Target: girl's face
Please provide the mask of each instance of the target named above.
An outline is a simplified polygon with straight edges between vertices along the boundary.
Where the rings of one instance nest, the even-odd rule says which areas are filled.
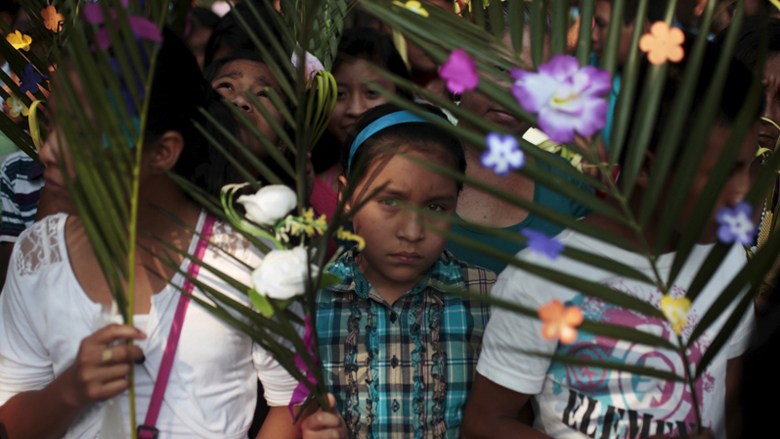
[[[396,92],[394,84],[390,81],[385,79],[379,74],[372,70],[370,63],[363,60],[357,60],[353,62],[343,62],[333,74],[338,87],[338,99],[331,120],[328,126],[329,131],[343,144],[351,127],[362,114],[372,108],[390,102],[386,98],[376,91],[377,87],[385,89],[392,93]],[[364,83],[363,81],[374,82],[375,86]]]
[[[354,214],[353,219],[355,233],[364,238],[366,243],[365,249],[358,255],[357,262],[361,272],[372,285],[389,285],[406,289],[412,288],[437,260],[445,248],[446,238],[425,228],[424,223],[448,230],[451,225],[446,221],[433,219],[403,208],[402,203],[441,214],[454,215],[458,193],[457,185],[454,181],[414,163],[402,155],[384,155],[377,156],[356,187],[351,199],[344,205],[347,211],[384,184],[386,186]],[[444,166],[450,165],[434,155],[408,151],[408,155]],[[342,186],[347,182],[343,175],[340,179]]]
[[[274,89],[279,96],[283,98],[279,83],[266,65],[255,61],[245,60],[236,60],[224,65],[210,85],[223,97],[243,111],[246,116],[260,131],[276,145],[279,139],[260,111],[256,108],[248,98],[247,93],[255,95],[260,103],[279,124],[283,124],[282,116],[270,99],[268,93],[268,89]],[[267,156],[265,149],[249,132],[243,125],[239,122],[239,138],[256,156],[263,158]]]

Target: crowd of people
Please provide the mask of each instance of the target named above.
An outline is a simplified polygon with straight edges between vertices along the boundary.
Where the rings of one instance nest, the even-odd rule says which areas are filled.
[[[0,438],[115,438],[107,431],[130,421],[127,393],[129,370],[135,370],[135,405],[143,438],[532,438],[771,437],[773,403],[764,397],[778,387],[765,381],[775,363],[766,361],[777,341],[778,296],[767,287],[702,374],[693,392],[683,383],[595,367],[574,367],[553,360],[555,356],[575,358],[585,352],[622,366],[651,365],[685,376],[686,366],[674,352],[580,332],[576,345],[545,339],[541,321],[478,300],[490,296],[536,309],[554,300],[587,310],[587,320],[616,324],[676,340],[669,322],[601,302],[436,233],[437,228],[474,240],[528,263],[570,273],[584,283],[605,285],[657,306],[662,294],[656,286],[567,258],[547,259],[504,234],[531,229],[556,237],[563,246],[622,262],[640,274],[669,276],[676,249],[673,240],[653,267],[645,257],[562,226],[481,189],[484,184],[632,242],[640,240],[634,229],[518,172],[500,176],[480,164],[481,151],[428,119],[453,122],[453,117],[377,73],[382,69],[459,104],[460,108],[520,139],[534,127],[475,89],[453,96],[444,86],[436,64],[415,45],[357,7],[341,37],[331,71],[337,85],[337,98],[330,122],[308,158],[307,203],[317,214],[333,219],[341,204],[365,247],[330,245],[331,271],[342,281],[316,292],[316,337],[332,410],[287,410],[298,383],[262,346],[193,302],[179,314],[181,288],[204,300],[206,296],[183,273],[249,307],[249,299],[212,271],[202,270],[168,247],[196,256],[240,283],[250,285],[251,268],[263,263],[264,254],[204,208],[167,175],[171,171],[214,197],[225,184],[244,182],[247,176],[224,153],[239,154],[222,133],[229,132],[291,188],[297,184],[229,108],[234,105],[293,167],[296,160],[276,126],[295,137],[273,95],[292,111],[294,104],[281,85],[293,77],[278,78],[268,64],[290,62],[259,51],[237,17],[256,29],[275,25],[271,3],[257,2],[258,15],[241,1],[221,18],[207,8],[194,7],[183,40],[166,28],[154,75],[141,160],[138,215],[139,241],[133,327],[105,316],[113,301],[82,222],[68,194],[67,174],[75,175],[57,115],[57,98],[45,103],[50,126],[36,162],[21,151],[8,155],[0,171],[0,283]],[[743,22],[699,169],[672,168],[641,242],[656,243],[657,224],[678,173],[694,173],[676,233],[681,235],[735,126],[755,80],[762,80],[765,93],[718,198],[717,207],[740,204],[756,180],[758,147],[774,150],[780,136],[780,17],[774,2],[748,1]],[[688,60],[669,65],[648,147],[629,205],[639,213]],[[611,122],[634,29],[665,18],[666,2],[651,0],[644,23],[636,21],[640,0],[624,0],[619,51],[601,152],[609,151]],[[700,114],[722,52],[721,35],[730,27],[734,8],[724,1],[705,49],[689,120]],[[693,327],[748,261],[742,246],[734,246],[693,303],[688,320]],[[713,217],[670,289],[685,294],[717,238]],[[594,66],[603,52],[615,0],[596,0],[592,32]],[[33,34],[34,23],[15,2],[2,1],[0,15],[10,28]],[[702,2],[680,0],[675,24],[687,32],[697,28]],[[724,314],[691,346],[690,360],[699,362],[727,322]],[[505,3],[500,27],[489,15],[486,29],[506,28],[502,43],[511,48],[509,8]],[[539,167],[586,192],[593,190],[555,167],[538,161]],[[466,185],[419,164],[419,159],[469,178]],[[429,114],[426,119],[391,102],[378,87]],[[531,41],[532,3],[525,2],[525,42]],[[429,0],[426,6],[454,11],[459,1]],[[223,142],[223,152],[214,148],[195,123]],[[530,43],[519,54],[525,66],[533,65]],[[169,344],[172,326],[181,330],[178,347]],[[160,261],[163,255],[179,263],[179,271]],[[122,422],[110,424],[106,414],[113,409]],[[468,131],[483,134],[478,127],[454,120]],[[452,289],[468,290],[474,298],[453,294]],[[202,107],[221,128],[203,118]],[[638,85],[650,67],[643,62]],[[175,221],[156,206],[176,214]]]

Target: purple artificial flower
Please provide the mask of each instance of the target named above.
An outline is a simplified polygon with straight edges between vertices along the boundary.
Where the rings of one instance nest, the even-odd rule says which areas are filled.
[[[732,208],[725,206],[720,209],[715,217],[720,226],[717,232],[718,239],[722,242],[726,244],[737,242],[743,245],[748,245],[752,244],[756,234],[756,228],[752,219],[753,210],[751,205],[746,202],[740,202]]]
[[[566,55],[556,55],[547,63],[539,66],[537,73],[516,69],[511,70],[511,75],[515,82],[511,89],[513,95],[525,111],[538,114],[538,126],[553,142],[564,143],[573,141],[575,132],[585,137],[592,136],[606,125],[606,116],[608,109],[608,103],[603,97],[611,91],[612,83],[609,72],[590,66],[580,67],[576,58]]]
[[[135,16],[128,16],[128,23],[133,33],[139,38],[157,42],[162,42],[162,35],[155,23],[143,17]],[[85,18],[88,23],[96,25],[104,24],[105,20],[101,6],[96,3],[90,3],[84,7],[83,12]],[[105,50],[112,44],[107,29],[103,28],[95,34],[96,43],[101,50]],[[113,20],[116,20],[116,13],[112,8],[110,12]],[[122,6],[126,8],[129,3],[128,0],[122,0]]]
[[[30,92],[35,93],[39,92],[39,85],[44,79],[48,79],[48,75],[42,75],[36,70],[32,63],[28,63],[22,70],[20,77],[21,82],[19,86],[21,92],[24,93]]]
[[[542,232],[528,228],[524,228],[519,232],[527,238],[527,247],[536,253],[544,255],[552,260],[556,260],[564,248],[563,244],[554,238],[552,238]]]
[[[304,381],[300,381],[294,390],[291,400],[288,406],[292,417],[295,418],[294,407],[303,403],[308,396],[310,392],[309,388]],[[314,353],[314,337],[311,325],[310,316],[305,316],[305,333],[302,341],[313,361],[316,364],[318,360]],[[299,352],[296,352],[294,356],[294,362],[296,366],[306,377],[306,380],[312,385],[316,387],[318,383],[314,373],[307,366]]]
[[[479,78],[475,61],[469,56],[467,52],[461,49],[457,49],[452,51],[448,59],[441,67],[439,74],[442,79],[446,80],[446,84],[449,91],[456,94],[461,94],[465,91],[475,89],[479,82]]]
[[[519,149],[519,143],[514,137],[508,134],[504,135],[500,135],[496,133],[489,133],[486,137],[486,142],[487,150],[481,155],[480,160],[483,167],[490,169],[498,176],[504,176],[508,175],[510,171],[522,168],[525,162],[525,155],[523,151]]]

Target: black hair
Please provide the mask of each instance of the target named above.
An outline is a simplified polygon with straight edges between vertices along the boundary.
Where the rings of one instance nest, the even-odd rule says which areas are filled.
[[[456,170],[461,173],[465,173],[466,165],[465,152],[462,141],[458,137],[431,123],[403,123],[384,128],[367,139],[358,149],[352,158],[352,169],[349,169],[349,151],[353,142],[362,130],[375,121],[382,117],[403,110],[394,104],[388,103],[373,108],[365,112],[352,127],[345,141],[345,147],[342,151],[342,161],[344,172],[359,181],[363,178],[371,163],[386,153],[382,148],[382,144],[393,142],[404,146],[406,151],[413,151],[431,154],[443,159]],[[418,104],[420,109],[446,120],[446,116],[439,108],[426,104]],[[458,192],[462,187],[462,183],[457,181]],[[353,176],[352,170],[356,172]]]
[[[220,17],[210,9],[203,7],[194,7],[190,9],[192,14],[190,19],[192,24],[193,28],[197,27],[201,27],[208,28],[213,30],[217,25],[220,20]]]
[[[227,108],[220,102],[220,97],[202,77],[200,70],[194,57],[184,43],[170,30],[166,28],[162,31],[164,39],[159,52],[151,91],[145,136],[145,144],[154,141],[167,131],[177,131],[183,136],[185,146],[174,168],[174,172],[212,195],[217,195],[224,184],[235,181],[235,177],[228,177],[231,173],[224,163],[214,163],[215,157],[221,155],[208,141],[195,126],[196,121],[225,145],[227,143],[212,124],[208,123],[197,107],[204,107],[223,127],[232,132],[236,132],[236,125]]]
[[[355,27],[344,31],[338,47],[338,53],[331,70],[334,74],[341,67],[342,63],[361,59],[372,63],[406,80],[410,80],[410,75],[406,65],[391,38],[370,27]],[[396,94],[412,101],[412,95],[406,90],[398,89]]]
[[[745,102],[752,83],[756,80],[745,64],[732,57],[716,115],[716,121],[721,124],[729,126],[733,125],[741,109]],[[664,85],[656,120],[648,147],[648,151],[655,151],[666,128],[673,110],[675,97],[680,93],[685,69],[688,60],[687,56],[680,63],[670,63],[666,80]],[[687,125],[692,127],[701,111],[721,54],[719,45],[708,42],[705,51],[697,85],[694,91],[691,110],[687,115]],[[649,63],[644,59],[637,80],[637,84],[644,84],[650,69]],[[695,37],[691,35],[686,35],[686,41],[683,47],[686,53],[690,53]],[[638,99],[634,106],[629,130],[629,134],[635,122],[639,109]],[[762,111],[761,105],[754,111],[754,119],[758,119]],[[621,163],[623,163],[628,147],[622,150]],[[684,135],[681,145],[685,145],[689,140]],[[683,152],[684,148],[679,148],[678,156]]]
[[[19,2],[12,0],[0,0],[0,13],[5,12],[9,13],[13,17],[15,17],[20,8]]]
[[[365,60],[406,80],[410,80],[410,75],[406,65],[390,37],[371,27],[358,26],[344,31],[339,44],[337,56],[333,64],[331,71],[335,73],[344,63],[356,60]],[[326,131],[312,150],[312,162],[315,172],[319,173],[329,169],[339,161],[342,145],[330,132]],[[400,88],[396,88],[396,94],[410,101],[414,100],[411,93]]]
[[[752,69],[756,68],[758,63],[759,49],[765,31],[768,39],[768,54],[780,52],[780,19],[761,16],[747,17],[742,24],[742,31],[737,41],[734,51],[734,56]]]
[[[511,21],[509,10],[509,2],[502,2],[502,13],[504,29],[505,34],[510,31]],[[524,2],[524,23],[527,27],[526,28],[530,29],[530,24],[532,20],[532,4],[529,2]],[[493,26],[487,6],[485,9],[485,25],[484,29],[491,34],[494,33]],[[548,34],[551,32],[551,17],[548,10],[545,14],[545,29]]]
[[[215,61],[216,52],[223,48],[228,48],[233,51],[243,49],[257,51],[255,44],[236,18],[240,16],[254,31],[260,42],[266,46],[270,46],[261,25],[248,5],[244,3],[239,3],[220,19],[207,43],[204,56],[204,67]],[[271,31],[273,40],[281,41],[281,33],[276,24],[274,14],[279,14],[276,10],[268,6],[264,0],[252,3],[261,19]],[[275,60],[279,63],[284,60]]]
[[[667,8],[668,0],[652,0],[648,2],[646,17],[648,21],[652,23],[660,20],[664,20]],[[638,13],[640,0],[627,0],[624,2],[623,21],[624,26],[634,22]],[[602,0],[614,5],[614,0]]]
[[[257,52],[249,50],[237,50],[228,55],[217,60],[208,65],[203,73],[204,78],[210,84],[215,80],[221,70],[227,65],[235,61],[242,60],[246,60],[263,64],[267,64],[262,56]],[[278,164],[275,160],[269,160],[266,164],[271,171],[282,180],[284,184],[295,188],[295,180],[286,173]],[[240,122],[235,119],[230,111],[226,109],[228,115],[221,115],[222,117],[230,119],[232,124],[235,128],[230,132],[237,133]],[[236,157],[240,157],[240,153],[227,141],[223,143],[228,152],[232,154]],[[292,103],[292,100],[282,94],[279,98],[286,99],[287,107],[291,114],[295,114],[295,108]],[[295,167],[295,158],[291,151],[287,150],[285,153],[285,157],[288,162]],[[284,128],[291,140],[295,138],[295,134],[291,127],[285,121]],[[232,166],[228,164],[223,155],[214,158],[217,162],[222,163],[232,169]],[[295,85],[294,79],[283,69],[287,81],[294,87]],[[226,174],[232,177],[236,177],[237,173],[231,171]],[[260,178],[261,183],[269,183]]]

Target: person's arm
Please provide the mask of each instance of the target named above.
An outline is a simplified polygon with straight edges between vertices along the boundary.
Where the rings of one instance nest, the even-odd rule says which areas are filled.
[[[731,438],[738,437],[741,430],[741,422],[742,418],[741,407],[739,403],[739,394],[740,384],[742,377],[742,356],[727,360],[726,385],[726,400],[725,404],[726,416],[726,423],[727,437]]]
[[[18,439],[55,439],[63,436],[72,423],[85,408],[96,401],[103,401],[123,392],[129,387],[127,376],[133,363],[144,358],[140,348],[123,344],[109,348],[109,344],[118,339],[142,339],[146,337],[137,328],[125,325],[110,325],[85,338],[82,342],[75,363],[48,385],[40,390],[22,392],[12,397],[0,407],[0,422],[9,438]]]
[[[280,406],[275,407],[271,407],[267,416],[264,421],[256,439],[296,439],[300,437],[289,411],[288,407]]]
[[[11,256],[15,243],[11,242],[0,242],[0,293],[2,292],[2,288],[5,284],[5,281],[7,276],[7,272],[10,261]]]
[[[461,439],[490,439],[495,438],[510,439],[514,438],[533,439],[549,439],[550,437],[519,421],[518,414],[529,402],[531,395],[519,393],[506,388],[491,381],[478,373],[475,380],[464,414],[461,430]]]
[[[303,439],[347,439],[348,434],[345,422],[343,418],[336,408],[336,400],[334,395],[329,393],[328,400],[332,410],[329,412],[324,411],[320,408],[315,413],[307,415],[303,421],[302,426],[302,435]]]

